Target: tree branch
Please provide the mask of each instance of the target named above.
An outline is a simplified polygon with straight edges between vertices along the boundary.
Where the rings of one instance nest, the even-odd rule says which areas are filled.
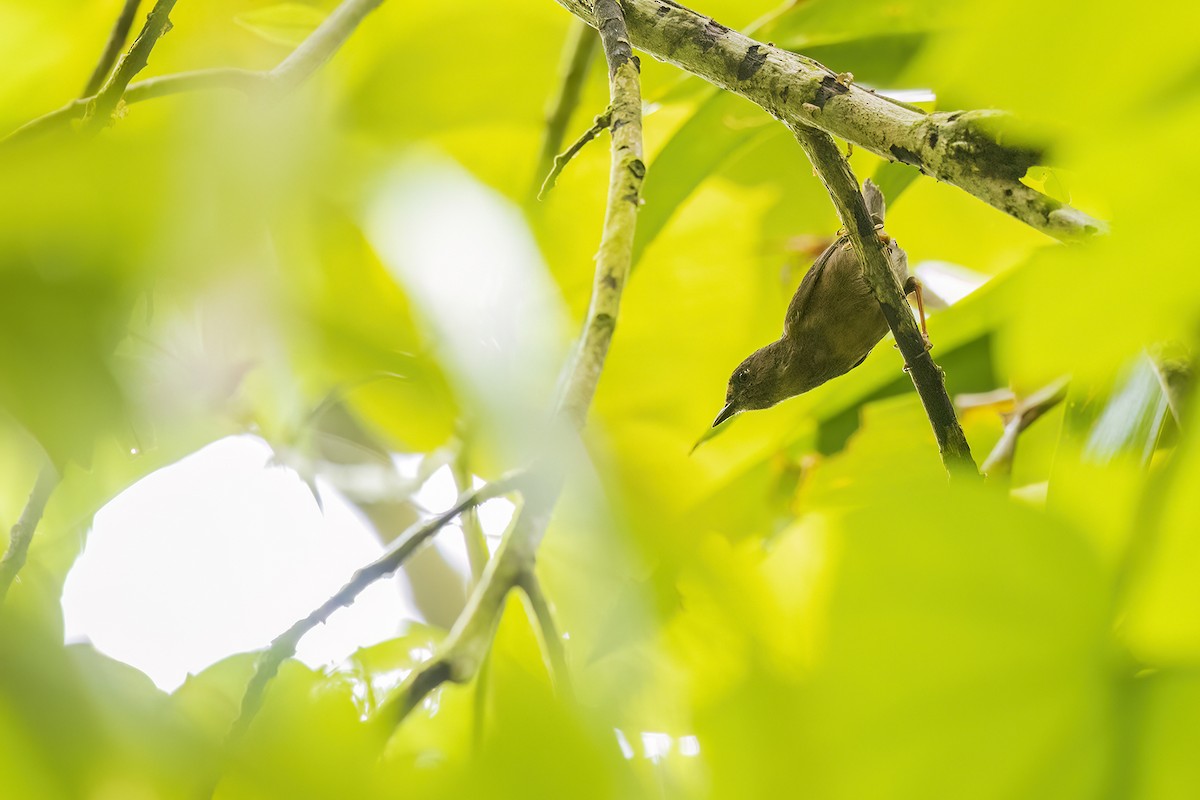
[[[788,126],[812,125],[891,161],[900,161],[918,167],[923,173],[952,184],[1033,227],[1062,240],[1102,232],[1106,225],[1019,182],[1027,168],[1043,162],[1043,154],[1034,149],[1000,144],[996,134],[1007,118],[1002,112],[983,111],[925,114],[880,96],[872,91],[840,80],[836,74],[814,60],[749,38],[670,0],[622,0],[632,43],[638,48],[754,102]],[[568,10],[594,27],[598,16],[586,0],[557,0]]]
[[[87,104],[82,129],[91,133],[97,133],[109,124],[112,116],[134,76],[147,66],[150,53],[159,40],[170,29],[169,15],[177,0],[157,0],[137,38],[98,92]]]
[[[1069,380],[1060,379],[1029,396],[1016,407],[1007,421],[1001,437],[983,464],[981,471],[989,478],[1001,478],[1006,480],[1010,476],[1018,438],[1030,425],[1065,399]]]
[[[519,473],[491,483],[479,489],[463,494],[453,507],[425,522],[412,526],[395,541],[386,553],[354,574],[346,585],[328,600],[275,639],[261,656],[243,697],[240,713],[231,730],[230,742],[236,742],[245,731],[260,707],[268,684],[277,672],[282,662],[294,655],[299,642],[311,629],[324,622],[338,609],[350,605],[360,593],[376,581],[393,573],[422,545],[456,517],[484,502],[516,489],[522,477]]]
[[[125,0],[122,8],[114,24],[104,49],[80,97],[86,98],[95,95],[100,88],[125,44],[132,26],[140,0]]]
[[[833,140],[827,133],[806,125],[796,125],[793,131],[830,195],[853,248],[863,266],[863,272],[895,338],[933,428],[944,464],[949,472],[978,475],[978,471],[944,383],[943,373],[930,356],[907,301],[891,270],[882,244],[875,233],[873,221],[867,209],[856,178]]]
[[[382,4],[385,0],[344,0],[334,11],[329,14],[317,29],[277,66],[268,73],[268,79],[280,93],[290,92],[303,83],[325,64],[341,47],[365,17]]]
[[[641,188],[646,169],[642,156],[642,129],[639,63],[633,55],[621,7],[613,0],[599,0],[595,3],[601,38],[609,70],[612,155],[607,204],[586,326],[570,366],[559,410],[577,429],[583,428],[616,324],[621,295],[631,267],[633,241],[641,198]]]
[[[607,205],[589,310],[580,342],[568,367],[556,416],[578,431],[584,427],[616,324],[622,291],[629,273],[644,166],[642,158],[641,98],[638,60],[633,57],[621,9],[616,0],[596,0],[596,10],[603,47],[608,65],[612,116],[612,160]],[[552,467],[543,471],[545,484],[525,493],[526,505],[519,513],[459,619],[436,655],[411,673],[396,694],[381,708],[377,719],[387,732],[400,722],[431,692],[445,682],[465,683],[475,675],[490,645],[509,591],[534,579],[535,554],[548,524],[562,484],[562,473]]]
[[[460,521],[471,574],[472,586],[480,580],[489,558],[488,548],[485,534],[482,528],[477,509],[473,507],[464,511]],[[461,495],[471,491],[473,477],[466,460],[465,447],[463,447],[453,460],[451,467],[457,491]]]
[[[548,671],[560,696],[569,700],[573,700],[573,693],[564,645],[549,602],[535,573],[531,570],[522,577],[520,587],[526,598],[531,616],[538,629],[540,640]]]
[[[153,78],[128,85],[121,100],[129,104],[185,92],[218,89],[238,90],[250,95],[262,94],[275,99],[297,88],[337,52],[365,16],[380,5],[385,0],[345,0],[302,44],[271,71],[258,71],[233,68],[218,68],[198,70]],[[85,117],[89,106],[99,97],[90,97],[72,101],[53,111],[27,122],[0,141],[0,145],[24,141],[67,126],[71,121]]]
[[[526,504],[507,531],[499,550],[489,562],[482,579],[476,587],[450,633],[433,657],[416,668],[396,693],[378,710],[377,723],[383,731],[390,732],[431,692],[446,682],[465,683],[474,678],[486,657],[509,592],[532,571],[536,552],[547,527],[560,482],[556,480],[536,494],[526,493]]]
[[[0,561],[0,605],[4,602],[8,591],[20,570],[24,566],[34,534],[52,492],[61,479],[54,465],[47,462],[40,471],[22,513],[12,528],[7,549]]]
[[[547,175],[556,161],[571,117],[576,108],[599,41],[598,37],[588,25],[580,20],[574,20],[565,42],[559,89],[547,109],[546,122],[534,175],[536,181]],[[539,200],[546,190],[545,181],[540,184],[535,182],[533,188],[538,191]]]

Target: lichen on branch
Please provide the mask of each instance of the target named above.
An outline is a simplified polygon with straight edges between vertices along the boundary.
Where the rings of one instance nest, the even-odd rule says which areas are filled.
[[[1073,239],[1103,231],[1106,225],[1021,183],[1027,167],[1040,163],[1044,155],[1031,148],[1002,144],[996,134],[1005,117],[1000,111],[979,111],[926,114],[860,86],[810,58],[755,40],[671,0],[622,0],[631,45],[750,100],[790,127],[805,125],[815,127],[891,161],[900,161],[919,168],[922,173],[956,186],[1029,225],[1059,239]],[[593,26],[600,26],[599,2],[594,9],[586,0],[557,0],[561,5]]]

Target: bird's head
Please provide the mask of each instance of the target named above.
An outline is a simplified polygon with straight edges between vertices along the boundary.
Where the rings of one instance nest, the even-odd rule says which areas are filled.
[[[742,411],[768,408],[792,395],[785,386],[785,371],[787,359],[781,342],[775,342],[752,353],[734,370],[728,382],[725,405],[714,421],[713,428]]]

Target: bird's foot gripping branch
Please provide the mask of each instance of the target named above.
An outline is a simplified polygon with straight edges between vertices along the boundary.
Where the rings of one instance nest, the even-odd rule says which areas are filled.
[[[848,163],[828,134],[808,126],[797,126],[793,129],[797,139],[829,193],[868,283],[905,360],[906,369],[913,381],[931,423],[944,464],[951,474],[979,475],[966,439],[945,386],[943,373],[930,356],[926,340],[914,319],[901,287],[897,282],[885,245],[876,234],[875,223]]]

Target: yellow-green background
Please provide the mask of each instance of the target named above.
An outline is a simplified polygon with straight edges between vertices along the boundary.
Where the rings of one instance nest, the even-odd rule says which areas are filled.
[[[1200,793],[1200,441],[1195,407],[1173,422],[1145,352],[1163,343],[1187,353],[1200,331],[1200,262],[1191,219],[1200,171],[1200,40],[1191,3],[811,0],[797,4],[759,34],[882,88],[932,88],[939,109],[1005,108],[1021,116],[1052,153],[1054,190],[1112,225],[1111,235],[1068,250],[955,189],[921,177],[891,206],[887,225],[915,263],[942,259],[995,278],[929,324],[952,393],[1011,387],[1023,395],[1066,373],[1074,376],[1067,402],[1021,438],[1012,485],[949,486],[897,353],[885,343],[854,373],[772,410],[746,416],[689,456],[720,404],[730,368],[774,335],[806,260],[794,240],[837,227],[827,198],[785,130],[755,108],[643,56],[647,174],[638,261],[588,428],[594,471],[573,476],[542,549],[539,571],[564,627],[579,707],[556,702],[527,620],[515,603],[501,624],[480,740],[471,687],[445,688],[436,714],[420,709],[383,751],[359,721],[354,682],[411,666],[412,652],[442,634],[422,626],[328,674],[288,663],[217,791],[224,797],[1191,798]],[[97,509],[137,478],[226,434],[253,429],[280,447],[310,447],[305,420],[330,392],[354,384],[345,403],[370,435],[396,452],[435,453],[465,431],[470,462],[487,478],[516,465],[504,436],[513,408],[494,408],[446,356],[437,321],[392,277],[364,234],[366,203],[382,174],[424,163],[455,164],[520,210],[571,320],[557,335],[564,350],[585,309],[604,200],[606,136],[572,162],[545,204],[529,204],[538,144],[571,17],[553,1],[391,3],[370,15],[334,60],[294,96],[268,107],[233,94],[185,95],[138,104],[94,141],[63,135],[0,153],[0,528],[15,522],[45,452],[66,470],[0,626],[0,796],[48,798],[190,797],[214,764],[253,658],[237,655],[165,696],[138,672],[82,646],[62,647],[58,592]],[[71,99],[83,87],[120,2],[0,2],[0,129],[6,131]],[[249,0],[181,0],[144,76],[212,66],[272,67],[321,15]],[[776,8],[761,0],[696,0],[699,10],[737,28]],[[699,756],[641,757],[640,731],[698,737]],[[1003,423],[993,408],[963,416],[977,458],[991,450]],[[603,69],[594,64],[569,136],[607,104]],[[236,328],[173,338],[171,320],[199,318],[216,304]],[[878,160],[857,151],[851,161],[860,178],[874,173]],[[640,752],[624,760],[612,730],[623,730]],[[361,382],[384,372],[404,380]]]

